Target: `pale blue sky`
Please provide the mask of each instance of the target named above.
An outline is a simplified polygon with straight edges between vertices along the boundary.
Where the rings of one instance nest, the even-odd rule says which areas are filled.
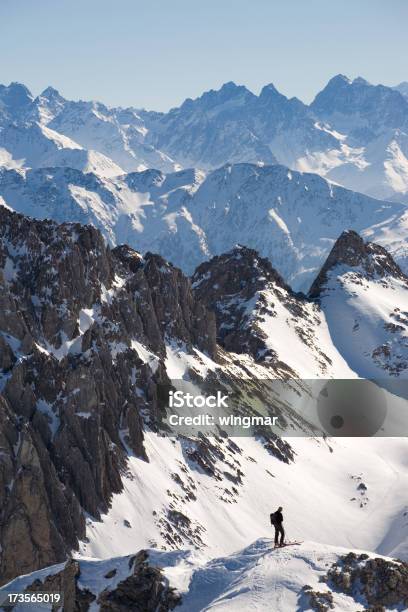
[[[393,85],[408,79],[408,0],[162,0],[0,0],[0,83],[23,82],[36,94],[50,84],[68,98],[97,99],[111,105],[131,105],[161,110],[177,105],[187,97],[194,97],[229,80],[242,84],[257,93],[264,84],[273,82],[281,92],[309,102],[331,76],[340,73],[353,77],[360,75],[372,82]]]

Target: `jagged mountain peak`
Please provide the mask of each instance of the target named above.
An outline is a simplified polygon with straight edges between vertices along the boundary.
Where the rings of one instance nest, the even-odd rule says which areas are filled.
[[[403,272],[386,249],[376,243],[366,242],[363,239],[358,233],[352,230],[348,230],[343,232],[336,241],[326,261],[310,289],[309,293],[310,297],[318,297],[326,284],[328,272],[338,266],[345,266],[353,269],[358,268],[360,273],[369,278],[377,278],[392,277],[408,283],[408,278]]]
[[[212,89],[205,92],[200,96],[194,99],[188,98],[184,101],[180,108],[172,109],[169,113],[185,110],[192,110],[198,107],[208,110],[232,100],[243,97],[249,100],[257,97],[243,85],[238,85],[232,81],[224,83],[219,89]]]
[[[322,91],[330,89],[332,90],[345,87],[351,85],[352,81],[349,77],[341,73],[340,73],[329,79],[329,80],[325,86]]]
[[[385,249],[377,244],[364,241],[356,232],[346,231],[340,236],[309,292],[309,297],[313,299],[317,298],[330,330],[333,343],[350,366],[361,378],[374,379],[383,379],[389,377],[407,377],[408,369],[408,356],[406,340],[408,329],[408,278]],[[387,388],[392,388],[392,383],[386,383]]]
[[[61,95],[59,91],[51,86],[49,86],[43,90],[40,95],[40,97],[43,97],[51,99],[52,98],[64,99],[62,95]]]
[[[215,257],[208,262],[202,263],[196,270],[192,278],[193,286],[198,290],[203,290],[203,286],[215,282],[217,286],[221,288],[215,277],[221,276],[223,283],[222,291],[224,291],[229,295],[236,293],[244,294],[248,297],[252,297],[256,291],[262,289],[271,282],[287,291],[291,291],[281,276],[273,267],[269,260],[260,256],[257,250],[238,244],[226,253]]]
[[[285,96],[280,92],[279,91],[273,83],[269,83],[263,87],[260,93],[259,98],[264,98],[271,99],[276,98],[284,100],[287,100],[286,96]]]
[[[192,278],[195,295],[211,310],[215,312],[218,342],[230,352],[250,354],[256,362],[268,367],[278,377],[298,378],[306,375],[307,368],[319,375],[327,375],[334,366],[349,372],[339,355],[329,345],[326,326],[316,305],[308,301],[303,294],[293,292],[267,259],[261,257],[256,250],[237,244],[233,249],[199,266]]]
[[[366,121],[371,122],[375,116],[377,120],[384,115],[383,119],[391,126],[397,126],[405,123],[407,119],[408,107],[407,101],[398,90],[381,84],[373,85],[362,77],[358,77],[352,80],[342,75],[338,75],[329,81],[327,85],[316,96],[311,105],[311,109],[318,114],[329,116],[337,111],[344,114],[359,113],[365,115]]]
[[[143,256],[135,250],[125,244],[121,244],[123,245],[119,245],[112,250],[112,255],[121,262],[133,273],[137,272],[143,263]]]
[[[353,78],[352,84],[356,85],[369,86],[372,84],[361,76],[359,76],[354,79]]]
[[[25,85],[18,82],[11,82],[8,86],[0,85],[0,100],[1,100],[11,107],[16,107],[14,108],[25,106],[31,103],[33,99],[33,97],[29,89]]]

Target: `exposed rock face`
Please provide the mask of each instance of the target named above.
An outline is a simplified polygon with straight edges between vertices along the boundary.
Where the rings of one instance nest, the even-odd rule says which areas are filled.
[[[333,596],[331,591],[322,592],[313,590],[313,588],[309,585],[305,585],[303,588],[303,595],[307,598],[309,607],[316,612],[329,612],[329,610],[334,609]]]
[[[401,270],[387,251],[379,245],[365,241],[353,231],[343,233],[336,242],[327,260],[310,289],[309,297],[316,300],[323,311],[331,332],[332,340],[344,358],[362,378],[406,377],[408,370],[408,354],[406,340],[408,325],[408,278]]]
[[[274,369],[278,375],[296,378],[303,373],[288,365],[295,363],[297,355],[305,354],[310,363],[316,362],[316,367],[321,375],[326,373],[331,364],[331,358],[322,351],[317,332],[321,323],[319,309],[302,294],[293,292],[267,259],[260,257],[256,251],[237,245],[233,250],[200,265],[192,277],[193,285],[196,296],[215,312],[217,323],[217,338],[219,343],[229,351],[250,354],[257,361],[268,365]],[[284,343],[279,339],[285,336],[286,345],[293,347],[291,360],[285,354]]]
[[[152,254],[143,259],[135,252],[121,247],[112,252],[105,245],[100,233],[92,227],[31,220],[0,207],[0,442],[2,451],[0,461],[0,580],[4,582],[15,576],[62,560],[85,534],[84,511],[95,517],[107,510],[112,493],[122,490],[121,476],[126,464],[127,451],[146,458],[143,446],[143,418],[153,426],[160,416],[160,388],[169,384],[164,364],[166,338],[183,343],[187,350],[194,345],[212,355],[216,354],[215,319],[194,297],[189,282],[181,272]]]
[[[99,575],[88,587],[81,566],[81,562],[70,558],[61,569],[50,568],[50,573],[44,579],[37,578],[25,588],[26,593],[58,593],[62,595],[61,602],[54,604],[53,610],[64,610],[64,612],[87,612],[92,605],[102,612],[127,612],[131,610],[137,612],[170,612],[181,602],[181,598],[169,584],[159,568],[151,565],[147,551],[142,550],[134,556],[130,557],[118,583],[117,578],[118,569],[114,567],[103,576]],[[98,570],[96,562],[94,569]],[[85,585],[82,584],[85,579]]]
[[[131,609],[137,612],[167,612],[172,610],[181,602],[181,598],[173,589],[169,587],[167,582],[163,577],[161,570],[148,564],[148,556],[145,551],[141,551],[134,557],[133,564],[133,574],[118,584],[116,588],[110,591],[103,591],[99,597],[98,602],[101,612],[126,612]]]
[[[355,232],[351,230],[343,232],[334,245],[324,265],[310,288],[309,295],[312,299],[319,297],[322,288],[327,281],[327,275],[330,270],[335,267],[343,264],[353,268],[360,268],[367,278],[383,278],[391,276],[408,283],[408,278],[402,271],[388,252],[381,246],[374,243],[366,242]]]
[[[79,562],[69,558],[62,570],[54,574],[51,574],[42,581],[37,578],[25,591],[32,593],[46,593],[61,594],[61,603],[53,605],[53,610],[64,610],[64,612],[87,612],[91,603],[97,597],[87,589],[82,589],[78,586],[77,582],[80,575],[80,566]]]
[[[333,565],[326,575],[328,585],[353,596],[357,600],[364,598],[370,610],[385,610],[398,606],[406,608],[408,604],[408,563],[400,561],[391,561],[380,558],[370,558],[365,554],[358,554],[350,552]]]
[[[209,262],[205,262],[199,266],[193,276],[193,286],[199,299],[204,300],[217,315],[218,339],[223,346],[235,352],[250,352],[256,356],[265,346],[259,334],[254,337],[253,330],[256,324],[251,319],[247,306],[248,302],[269,286],[273,286],[275,290],[290,294],[291,290],[275,270],[267,259],[260,257],[256,251],[245,247],[237,246],[234,250],[226,254],[215,257]],[[258,300],[263,301],[260,294]]]
[[[85,512],[95,519],[108,510],[113,493],[120,493],[129,453],[148,461],[143,442],[145,424],[156,432],[163,413],[163,398],[171,384],[167,370],[174,346],[182,352],[184,358],[175,357],[173,364],[185,361],[187,374],[198,386],[230,388],[240,397],[242,414],[251,414],[253,393],[263,400],[268,389],[264,379],[302,376],[304,364],[316,375],[331,375],[331,363],[337,358],[322,331],[325,324],[318,304],[291,290],[267,261],[251,250],[242,246],[201,266],[194,275],[194,290],[186,277],[161,257],[150,253],[143,257],[125,245],[110,251],[95,228],[73,224],[58,225],[49,221],[36,221],[0,208],[0,582],[64,560],[85,536]],[[219,483],[219,498],[226,503],[236,503],[245,475],[239,449],[221,431],[219,438],[211,442],[199,437],[182,440],[182,452],[190,467],[172,478],[178,490],[168,505],[160,508],[154,522],[169,547],[205,544],[205,527],[191,516],[180,499],[195,500],[194,470],[203,472]],[[271,456],[288,463],[294,460],[294,453],[287,442],[260,429],[255,433]],[[383,254],[372,246],[376,263]],[[281,407],[283,418],[291,419],[291,414]]]

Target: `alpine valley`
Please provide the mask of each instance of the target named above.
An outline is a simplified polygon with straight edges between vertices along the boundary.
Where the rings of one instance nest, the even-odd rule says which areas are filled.
[[[408,379],[408,101],[403,83],[395,89],[337,75],[308,107],[296,98],[288,99],[268,84],[258,96],[232,82],[163,114],[134,108],[110,108],[98,102],[68,101],[50,87],[35,99],[23,84],[0,86],[0,603],[9,593],[64,593],[63,611],[148,612],[186,611],[400,611],[408,609],[408,508],[407,437],[329,437],[316,421],[297,409],[310,381],[371,379],[386,381],[387,396],[404,416],[406,401],[392,394],[392,385]],[[243,415],[268,414],[273,411],[284,425],[276,432],[260,427],[252,436],[177,432],[166,425],[166,399],[180,381],[202,391],[232,389]],[[283,505],[285,533],[294,546],[274,549],[269,514]],[[277,380],[286,388],[290,401],[272,390]],[[17,603],[7,609],[31,609]]]

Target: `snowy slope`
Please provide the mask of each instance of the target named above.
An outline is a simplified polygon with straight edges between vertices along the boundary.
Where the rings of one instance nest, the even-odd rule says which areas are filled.
[[[384,249],[374,244],[366,243],[357,235],[352,232],[346,232],[338,240],[311,291],[311,295],[318,298],[328,324],[333,342],[348,363],[358,374],[361,378],[383,378],[389,375],[406,377],[408,369],[408,323],[407,319],[408,305],[408,279]]]
[[[123,170],[110,159],[98,151],[85,149],[68,137],[37,123],[18,126],[13,124],[3,129],[0,133],[0,150],[4,157],[9,156],[10,160],[5,165],[9,167],[17,166],[34,168],[51,167],[68,167],[77,169],[86,172],[94,172],[102,176],[112,177],[123,174]]]
[[[156,251],[189,274],[201,262],[234,247],[238,243],[256,249],[263,256],[269,258],[273,265],[293,287],[307,290],[335,241],[344,229],[353,229],[386,246],[402,263],[406,257],[406,231],[408,220],[405,207],[401,204],[378,201],[331,184],[317,175],[297,173],[278,165],[261,167],[250,164],[228,165],[205,176],[198,171],[190,170],[167,174],[152,170],[128,175],[110,180],[90,174],[86,175],[70,170],[52,169],[22,172],[2,171],[0,179],[0,193],[7,205],[19,212],[39,218],[49,217],[58,221],[76,221],[93,224],[100,229],[111,244],[127,243],[141,252]]]
[[[294,610],[314,610],[316,603],[321,603],[321,611],[333,609],[343,612],[360,612],[363,606],[367,606],[367,593],[371,600],[380,601],[384,596],[398,600],[389,587],[381,587],[381,579],[375,571],[376,564],[380,563],[390,571],[398,572],[399,566],[393,559],[361,550],[352,551],[356,558],[350,558],[349,548],[324,545],[310,541],[282,549],[274,549],[272,539],[259,538],[248,546],[230,555],[216,558],[204,564],[197,564],[193,556],[185,553],[159,553],[152,550],[146,551],[149,566],[162,568],[165,579],[182,596],[181,605],[176,608],[182,612],[230,612],[256,610],[262,611],[287,612]],[[77,588],[89,591],[97,598],[105,591],[112,591],[131,575],[132,556],[125,556],[106,560],[79,559],[79,575],[77,579]],[[330,571],[343,567],[346,559],[357,568],[370,567],[373,584],[370,591],[365,591],[364,586],[354,582],[352,590],[340,589],[332,582]],[[43,571],[38,571],[12,581],[0,589],[0,594],[21,592],[36,580],[41,581],[62,571],[65,564],[60,564]],[[405,608],[402,602],[403,594],[399,603],[387,609],[403,612]],[[15,607],[16,612],[31,608],[25,605]],[[96,610],[100,609],[98,604],[94,603],[91,609]],[[404,585],[399,590],[404,593]]]
[[[230,351],[252,355],[256,361],[273,369],[277,377],[288,375],[294,378],[319,378],[326,377],[353,378],[355,374],[334,347],[324,315],[316,304],[293,292],[272,267],[268,260],[259,257],[257,252],[238,245],[231,251],[199,266],[192,278],[195,295],[216,313],[219,342]]]
[[[175,529],[168,514],[169,508],[182,513],[196,530],[196,539],[181,528],[176,529],[182,539],[175,548],[199,548],[196,553],[201,560],[228,554],[248,545],[258,537],[271,537],[271,527],[268,523],[270,512],[280,505],[284,506],[285,526],[289,539],[308,539],[325,544],[371,550],[390,556],[398,554],[405,560],[407,536],[404,514],[407,510],[407,501],[404,492],[408,483],[404,465],[407,443],[405,439],[379,439],[365,440],[337,439],[328,443],[315,439],[291,439],[290,443],[296,453],[295,463],[287,464],[272,456],[253,438],[235,438],[234,442],[240,450],[233,463],[243,471],[242,482],[235,486],[237,494],[232,493],[233,483],[221,482],[191,465],[183,454],[181,442],[148,434],[147,442],[148,463],[131,457],[124,492],[114,496],[111,510],[98,521],[88,520],[87,533],[90,542],[81,543],[80,554],[104,558],[127,554],[144,547],[169,548],[166,536],[168,523]],[[360,481],[368,487],[363,496],[358,488]],[[194,492],[196,499],[188,499],[186,487]],[[183,484],[177,482],[171,474],[179,474]],[[225,458],[231,461],[235,453],[228,452]]]
[[[73,139],[87,149],[94,149],[108,157],[125,170],[129,172],[151,168],[155,168],[165,171],[171,171],[177,169],[177,164],[168,156],[145,142],[146,128],[143,122],[134,110],[110,109],[96,102],[67,102],[61,110],[49,123],[49,127]]]
[[[192,170],[171,174],[167,176],[157,171],[149,171],[127,175],[110,180],[91,173],[86,174],[71,168],[46,168],[46,169],[10,171],[0,169],[0,191],[7,205],[18,212],[38,218],[50,218],[59,222],[72,221],[92,224],[101,230],[108,242],[113,245],[125,243],[135,247],[143,243],[146,250],[154,250],[154,237],[163,227],[168,228],[167,219],[162,220],[161,216],[168,207],[178,210],[182,203],[204,178],[201,174]],[[146,225],[149,229],[149,237],[140,240]],[[196,246],[193,234],[193,243],[185,246],[193,250]]]
[[[320,545],[309,541],[298,546],[277,550],[273,549],[271,540],[260,539],[232,556],[216,559],[194,571],[188,591],[182,601],[181,611],[195,612],[208,611],[227,612],[239,610],[272,610],[276,612],[286,612],[290,610],[312,610],[310,592],[318,594],[317,598],[321,605],[331,603],[326,609],[351,612],[360,612],[364,599],[357,596],[356,592],[347,594],[332,590],[323,581],[328,569],[349,551],[345,549]],[[383,559],[387,562],[392,563],[391,559]],[[363,550],[356,554],[366,554]],[[403,610],[402,606],[393,609]]]

